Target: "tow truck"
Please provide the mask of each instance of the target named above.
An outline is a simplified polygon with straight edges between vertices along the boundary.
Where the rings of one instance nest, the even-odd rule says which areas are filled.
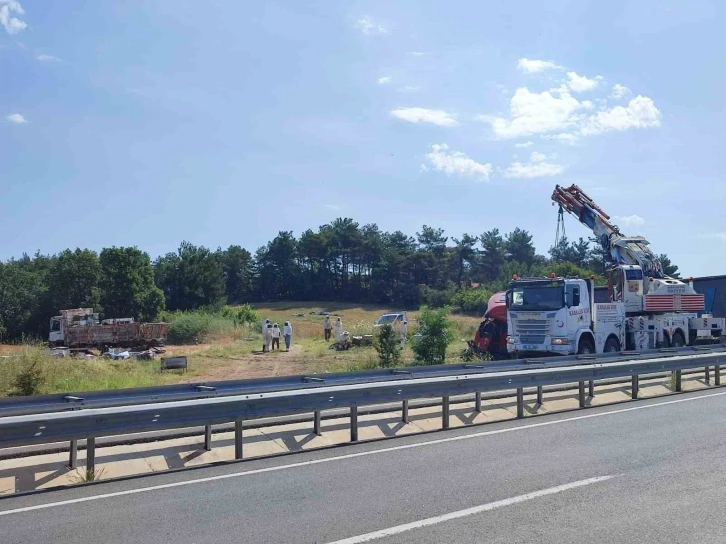
[[[608,284],[610,303],[594,303],[594,276],[588,279],[568,277],[520,278],[514,275],[506,293],[508,335],[507,350],[516,357],[528,357],[547,354],[560,355],[617,352],[624,350],[639,351],[663,347],[679,347],[701,343],[724,342],[725,320],[704,312],[705,304],[704,295],[696,292],[692,283],[667,276],[659,259],[649,248],[649,242],[641,236],[630,237],[623,234],[606,213],[576,185],[565,188],[557,185],[552,195],[552,201],[560,206],[560,216],[566,210],[591,230],[610,258],[608,265]]]

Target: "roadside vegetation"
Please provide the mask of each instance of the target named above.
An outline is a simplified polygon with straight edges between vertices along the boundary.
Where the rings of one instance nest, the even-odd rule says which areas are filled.
[[[56,393],[149,386],[190,381],[207,381],[295,374],[352,371],[413,364],[415,359],[422,363],[434,364],[440,362],[444,352],[444,362],[459,362],[465,340],[472,338],[481,318],[463,315],[452,315],[443,310],[426,310],[409,312],[408,341],[401,351],[398,328],[391,328],[383,356],[374,345],[354,347],[346,351],[335,351],[323,338],[321,311],[341,316],[345,329],[355,336],[378,333],[372,326],[381,314],[390,312],[391,308],[345,304],[305,303],[269,303],[252,306],[231,306],[218,311],[203,310],[171,312],[163,316],[171,325],[166,355],[187,355],[189,362],[189,371],[185,373],[170,371],[161,373],[159,360],[142,361],[134,359],[114,361],[107,359],[50,358],[42,341],[0,346],[0,396]],[[293,344],[291,352],[260,353],[262,344],[260,325],[265,318],[281,325],[290,320],[293,327]],[[430,340],[422,341],[419,356],[414,352],[419,330],[419,318],[433,331],[447,330],[445,346]]]

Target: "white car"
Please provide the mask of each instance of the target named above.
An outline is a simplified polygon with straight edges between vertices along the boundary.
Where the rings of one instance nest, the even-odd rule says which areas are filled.
[[[406,313],[402,312],[403,313],[398,313],[384,314],[378,319],[374,325],[374,327],[379,327],[385,324],[389,324],[392,326],[394,326],[402,321],[407,320]]]

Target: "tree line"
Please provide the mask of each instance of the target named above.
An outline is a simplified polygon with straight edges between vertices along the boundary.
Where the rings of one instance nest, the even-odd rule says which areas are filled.
[[[100,253],[87,249],[66,250],[54,255],[26,255],[0,264],[0,338],[17,339],[25,335],[47,335],[49,318],[65,308],[92,307],[106,317],[131,317],[147,321],[158,319],[164,310],[180,311],[250,302],[311,300],[382,304],[413,309],[424,303],[434,307],[452,304],[465,311],[483,312],[490,293],[504,288],[512,275],[539,276],[553,272],[564,275],[596,275],[602,284],[608,257],[593,239],[559,240],[545,256],[536,254],[531,233],[519,228],[505,234],[494,228],[479,235],[469,234],[449,238],[442,229],[425,225],[413,237],[400,231],[384,232],[375,224],[361,225],[350,218],[340,218],[315,230],[309,229],[296,238],[291,231],[283,231],[253,254],[238,245],[213,250],[184,241],[177,250],[154,259],[137,247],[105,248]],[[662,254],[667,273],[677,276],[677,268]]]

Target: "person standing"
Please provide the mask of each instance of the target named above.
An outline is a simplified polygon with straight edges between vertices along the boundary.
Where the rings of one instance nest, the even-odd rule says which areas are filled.
[[[402,351],[404,349],[407,336],[407,320],[402,320],[400,326],[400,331],[401,347]]]
[[[335,327],[336,342],[340,342],[342,341],[343,331],[343,326],[342,321],[340,317],[338,317],[336,322]]]
[[[284,325],[284,338],[286,347],[286,351],[288,351],[289,352],[291,344],[292,334],[293,330],[290,322],[286,321]]]
[[[262,323],[261,330],[263,341],[263,347],[262,349],[264,353],[265,351],[265,336],[267,332],[268,325],[270,324],[270,320],[269,319],[265,319]]]
[[[326,316],[323,323],[324,335],[325,341],[327,342],[330,340],[333,327],[329,316]]]
[[[278,324],[276,322],[272,328],[272,350],[275,350],[275,348],[280,349],[280,341],[281,331]]]
[[[270,349],[272,337],[272,324],[268,323],[267,328],[265,331],[264,337],[264,341],[263,352],[270,352]]]

